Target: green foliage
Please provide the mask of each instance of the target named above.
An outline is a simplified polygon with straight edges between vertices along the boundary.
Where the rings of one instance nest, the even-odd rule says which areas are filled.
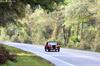
[[[35,66],[33,65],[38,66],[55,66],[49,62],[48,61],[43,59],[43,58],[36,56],[35,54],[24,51],[21,50],[13,47],[7,46],[5,46],[8,51],[9,49],[9,52],[14,53],[17,55],[17,60],[16,58],[17,62],[13,62],[8,60],[5,64],[1,65],[0,63],[0,66]],[[0,47],[1,47],[1,46],[0,45]],[[41,63],[41,61],[42,61],[42,62]]]
[[[57,5],[61,4],[65,1],[63,0],[43,0],[45,1],[39,0],[16,0],[13,2],[14,1],[10,2],[0,2],[0,26],[4,26],[9,23],[11,23],[11,22],[16,24],[16,20],[17,18],[21,18],[25,16],[25,7],[28,3],[30,5],[34,12],[35,8],[36,9],[40,6],[44,9],[50,11],[54,11],[52,10],[56,9]]]
[[[19,42],[30,43],[37,43],[44,44],[46,41],[51,40],[57,40],[61,42],[63,44],[69,47],[77,48],[88,49],[95,51],[98,44],[99,44],[100,34],[100,13],[100,4],[99,6],[100,0],[43,0],[17,0],[16,2],[10,3],[0,3],[1,7],[0,5],[0,40],[6,40]]]
[[[44,9],[46,9],[50,11],[54,10],[55,9],[57,5],[65,3],[64,2],[64,0],[43,0],[45,1],[41,0],[22,0],[22,3],[23,1],[26,5],[27,3],[31,5],[32,8],[37,7],[39,5]]]
[[[77,46],[82,48],[80,49],[84,48],[82,49],[89,49],[95,51],[96,47],[99,43],[98,44],[99,40],[96,39],[99,38],[100,38],[98,35],[97,37],[99,30],[99,28],[98,30],[100,23],[99,24],[100,20],[100,19],[97,18],[100,17],[96,15],[99,15],[96,13],[100,12],[100,10],[97,8],[100,7],[98,4],[99,2],[100,4],[100,1],[98,0],[79,0],[81,1],[77,0],[70,0],[69,2],[65,7],[65,23],[64,23],[67,30],[69,27],[73,27],[71,29],[71,33],[70,38],[69,36],[70,41],[68,46],[76,47],[77,43],[75,42],[79,42],[78,45],[80,46]],[[74,41],[74,45],[73,43]],[[78,38],[79,37],[81,38]]]
[[[96,47],[95,51],[100,52],[100,45],[99,43]]]

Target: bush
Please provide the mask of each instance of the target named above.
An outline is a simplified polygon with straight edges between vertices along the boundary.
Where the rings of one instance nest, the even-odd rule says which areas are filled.
[[[7,52],[6,49],[2,46],[4,45],[0,45],[0,64],[4,64],[6,62],[8,54],[8,50]]]
[[[15,55],[17,54],[9,54],[8,59],[11,61],[16,61],[17,56]]]
[[[6,48],[2,45],[0,45],[0,64],[2,64],[6,63],[7,60],[15,61],[17,56],[14,54],[10,54],[8,50],[6,50]]]
[[[100,52],[100,45],[99,43],[96,47],[96,50],[94,51]]]
[[[8,57],[6,57],[2,54],[0,52],[0,64],[4,64],[6,62],[7,58]]]
[[[91,50],[91,46],[88,42],[84,41],[81,41],[79,48],[79,49],[86,50]]]

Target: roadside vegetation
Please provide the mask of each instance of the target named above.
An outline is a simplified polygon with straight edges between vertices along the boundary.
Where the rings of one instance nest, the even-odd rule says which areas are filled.
[[[4,63],[0,63],[0,66],[55,66],[53,64],[48,61],[43,59],[44,58],[39,57],[34,54],[24,51],[21,50],[16,48],[4,45],[0,45],[0,50],[3,49],[1,47],[1,46],[5,48],[2,50],[8,51],[10,55],[11,54],[12,54],[16,55],[16,59],[15,59],[12,61],[8,59],[6,59],[6,61]],[[5,58],[2,59],[0,58],[0,62],[4,61],[5,59]],[[0,56],[1,58],[1,53],[2,55],[1,50],[0,52]]]
[[[100,51],[100,0],[42,0],[15,0],[15,2],[0,2],[0,40],[10,41],[17,42],[30,43],[41,44],[45,44],[46,41],[51,40],[55,40],[60,41],[63,47],[74,48],[78,49],[96,51]]]

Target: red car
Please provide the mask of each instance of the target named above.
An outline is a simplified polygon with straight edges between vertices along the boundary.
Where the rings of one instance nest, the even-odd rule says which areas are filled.
[[[60,43],[56,41],[48,41],[47,43],[46,41],[45,50],[45,51],[49,51],[48,52],[52,50],[53,51],[58,51],[59,53],[60,49]]]

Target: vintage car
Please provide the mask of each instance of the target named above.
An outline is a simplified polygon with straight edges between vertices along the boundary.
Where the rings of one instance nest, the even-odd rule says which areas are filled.
[[[59,53],[60,49],[60,43],[56,41],[48,41],[47,43],[46,41],[45,50],[45,51],[49,51],[47,52],[52,51],[56,51],[57,52],[58,51]]]

